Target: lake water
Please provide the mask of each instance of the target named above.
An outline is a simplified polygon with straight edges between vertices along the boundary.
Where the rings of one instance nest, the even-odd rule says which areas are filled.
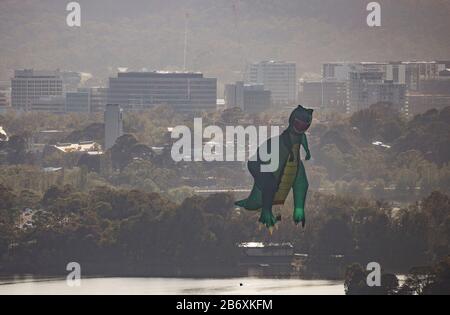
[[[15,278],[11,280],[5,279],[0,280],[0,295],[9,295],[13,294],[26,295],[96,295],[100,294],[111,295],[123,294],[164,295],[285,295],[344,295],[343,281],[284,279],[237,278],[227,279],[190,279],[168,278],[98,278],[82,279],[80,287],[69,287],[63,279],[55,279]]]

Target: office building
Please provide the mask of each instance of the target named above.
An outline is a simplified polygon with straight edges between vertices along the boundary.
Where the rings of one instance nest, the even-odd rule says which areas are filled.
[[[324,80],[329,81],[338,81],[347,83],[347,112],[350,113],[367,107],[378,102],[388,102],[393,104],[402,112],[406,115],[416,112],[420,112],[419,107],[424,105],[424,100],[428,99],[439,106],[446,103],[445,92],[450,85],[443,76],[447,73],[446,70],[448,62],[435,61],[400,61],[396,62],[387,62],[329,63],[323,64],[322,73]],[[319,98],[320,92],[316,92],[315,98]],[[429,107],[425,105],[424,109]]]
[[[153,72],[120,72],[116,78],[110,78],[108,94],[108,104],[118,104],[125,110],[140,110],[149,108],[159,105],[170,105],[176,110],[182,112],[192,112],[215,111],[217,104],[217,79],[213,78],[206,78],[200,73]]]
[[[58,72],[62,80],[63,84],[63,91],[66,92],[72,92],[77,91],[77,90],[80,86],[82,80],[82,76],[81,73],[72,71],[59,71],[58,69],[57,73]]]
[[[420,90],[421,84],[424,80],[438,79],[441,72],[445,70],[448,62],[440,61],[393,61],[391,62],[347,62],[325,63],[322,67],[322,75],[324,79],[339,80],[339,81],[348,80],[350,72],[381,72],[383,75],[381,79],[391,81],[394,83],[405,84],[408,90],[415,91]]]
[[[108,150],[113,147],[117,139],[123,135],[123,115],[122,110],[120,106],[115,104],[107,104],[104,114],[105,132],[105,150]]]
[[[59,72],[55,71],[37,71],[30,69],[26,70],[16,70],[14,76],[11,80],[11,105],[14,109],[27,111],[31,109],[32,103],[42,97],[63,96],[63,81]]]
[[[78,89],[78,91],[76,92],[67,92],[66,95],[66,112],[71,113],[87,113],[91,112],[90,103],[90,90],[88,89]]]
[[[383,80],[383,72],[350,72],[349,76],[348,87],[347,112],[351,113],[370,107],[370,105],[382,102],[393,104],[399,111],[406,111],[406,93],[407,89],[405,84],[396,83],[389,80]]]
[[[405,66],[405,78],[407,86],[410,91],[420,91],[423,81],[438,79],[440,75],[440,72],[446,69],[445,63],[436,61],[409,61],[401,63]]]
[[[66,100],[64,96],[44,96],[37,99],[34,99],[28,109],[29,110],[36,112],[42,112],[56,114],[62,114],[66,113],[66,109],[65,102]]]
[[[237,107],[243,110],[244,108],[244,82],[240,81],[237,82],[233,84],[226,84],[225,87],[224,95],[225,103],[227,108],[233,108]]]
[[[96,113],[102,113],[105,111],[107,102],[107,98],[108,90],[107,88],[99,87],[95,87],[90,89],[90,108],[91,112]]]
[[[408,96],[408,113],[410,117],[423,113],[431,109],[436,109],[440,110],[446,107],[450,106],[450,70],[447,69],[440,72],[439,78],[422,80],[419,89],[416,91],[409,91]]]
[[[225,99],[226,107],[229,108],[238,107],[244,111],[250,113],[258,113],[270,108],[271,104],[271,92],[265,89],[263,85],[259,84],[245,84],[241,81],[239,81],[234,84],[227,84],[225,87]]]
[[[6,111],[9,106],[9,102],[8,101],[6,92],[2,91],[0,91],[0,113]]]
[[[271,91],[266,90],[263,85],[260,84],[244,85],[244,111],[248,113],[259,113],[264,111],[270,108],[272,103],[271,96]]]
[[[80,88],[75,92],[66,92],[66,108],[67,112],[82,113],[91,113],[104,112],[106,107],[107,99],[107,95],[108,89],[106,88],[95,87],[95,88]]]
[[[349,76],[349,74],[355,66],[356,65],[352,63],[339,62],[335,63],[326,63],[322,65],[322,76],[323,80],[327,80],[344,81],[348,80]]]
[[[10,104],[10,85],[9,81],[0,81],[0,113],[4,112],[9,108]]]
[[[442,76],[436,79],[432,79],[422,80],[420,86],[420,88],[416,91],[418,92],[426,94],[445,95],[450,95],[450,76]]]
[[[330,81],[324,80],[319,81],[305,81],[301,82],[301,87],[299,99],[301,104],[309,108],[318,108],[329,109],[344,112],[346,111],[347,101],[347,81],[340,81],[334,80]]]
[[[273,103],[278,105],[291,105],[297,101],[297,83],[296,64],[280,61],[264,61],[262,62],[252,64],[247,67],[245,77],[245,83],[250,84],[262,84],[266,90],[270,91],[272,100]]]
[[[412,117],[418,114],[422,114],[431,109],[435,109],[440,110],[446,107],[450,106],[450,94],[425,94],[418,92],[410,92],[407,97],[408,99],[408,116]]]

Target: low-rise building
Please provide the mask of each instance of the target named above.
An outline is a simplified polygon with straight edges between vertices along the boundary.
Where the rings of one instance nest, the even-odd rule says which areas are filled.
[[[9,139],[9,138],[6,132],[2,126],[0,126],[0,141],[8,141]]]
[[[251,242],[247,242],[238,244],[240,252],[239,264],[240,272],[245,275],[250,276],[290,276],[293,270],[294,250],[292,243],[273,243]]]
[[[53,146],[55,148],[60,151],[64,153],[68,153],[81,152],[91,154],[102,154],[102,150],[101,146],[97,143],[93,141],[82,141],[84,142],[74,143],[59,143]]]
[[[34,100],[31,105],[31,111],[38,112],[50,113],[55,114],[62,114],[66,113],[65,98],[64,96],[47,96],[45,97],[41,97],[37,99]]]

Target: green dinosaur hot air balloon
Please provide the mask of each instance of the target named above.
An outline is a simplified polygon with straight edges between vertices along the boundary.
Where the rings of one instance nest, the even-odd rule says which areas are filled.
[[[294,199],[294,206],[293,219],[296,224],[302,223],[303,228],[305,225],[305,202],[308,189],[308,182],[304,166],[300,156],[300,148],[302,145],[306,153],[305,160],[310,160],[311,156],[308,145],[307,137],[305,133],[309,128],[312,122],[313,110],[304,108],[300,104],[291,114],[289,120],[289,127],[278,137],[279,148],[278,152],[279,156],[279,164],[277,169],[273,172],[262,172],[261,169],[262,162],[259,155],[260,148],[258,148],[257,158],[248,162],[248,168],[251,174],[254,178],[254,184],[250,196],[246,199],[236,202],[235,204],[248,210],[257,211],[261,209],[261,215],[259,221],[270,229],[276,224],[279,219],[274,216],[272,210],[273,205],[284,204],[291,188],[293,189]],[[267,144],[270,151],[272,139],[268,139]]]

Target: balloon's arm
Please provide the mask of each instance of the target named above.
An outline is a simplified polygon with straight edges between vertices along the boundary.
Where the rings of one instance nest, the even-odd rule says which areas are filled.
[[[305,133],[304,132],[302,139],[302,145],[306,153],[305,161],[306,160],[310,160],[311,158],[311,154],[309,148],[307,137]]]

